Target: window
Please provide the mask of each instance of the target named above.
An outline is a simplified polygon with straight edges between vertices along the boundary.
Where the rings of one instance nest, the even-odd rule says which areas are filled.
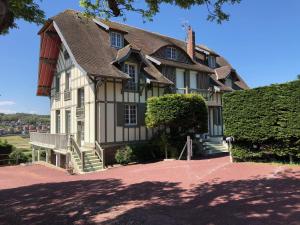
[[[227,79],[226,77],[225,84],[227,86],[232,87],[232,80],[229,76]]]
[[[66,121],[65,119],[66,123],[66,134],[70,134],[71,130],[71,111],[70,110],[66,110],[65,113]]]
[[[176,85],[177,93],[182,94],[186,93],[185,92],[185,87],[184,74],[184,70],[182,69],[176,69]]]
[[[67,72],[66,70],[65,81],[65,90],[68,90],[66,91],[70,90],[70,80],[71,74],[69,69]]]
[[[129,75],[132,79],[131,80],[132,83],[136,83],[137,81],[137,68],[136,70],[137,65],[132,63],[125,63],[124,66],[124,72]]]
[[[60,75],[56,75],[55,82],[55,89],[56,93],[59,93],[60,91]]]
[[[66,49],[65,51],[64,49],[64,59],[67,60],[70,58],[69,54]]]
[[[78,103],[77,101],[78,105],[78,108],[80,108],[84,107],[84,88],[80,88],[79,90],[78,88]]]
[[[56,133],[59,134],[60,132],[60,125],[61,121],[60,110],[57,110],[56,113]]]
[[[172,47],[167,47],[166,50],[166,56],[169,60],[170,59],[176,60],[177,59],[177,55],[176,48]]]
[[[132,104],[126,104],[124,108],[125,125],[136,125],[137,123],[137,106]]]
[[[111,45],[112,47],[121,48],[123,47],[123,38],[122,34],[115,32],[111,32],[110,35],[111,41]]]
[[[213,56],[209,55],[208,58],[208,66],[211,68],[216,68],[216,60],[215,56]]]
[[[221,109],[219,108],[213,108],[213,115],[214,113],[213,117],[214,117],[213,119],[214,125],[218,125],[217,126],[221,125]]]

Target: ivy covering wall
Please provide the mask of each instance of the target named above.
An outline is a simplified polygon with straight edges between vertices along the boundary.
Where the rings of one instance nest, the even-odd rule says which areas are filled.
[[[238,91],[226,94],[223,97],[224,108],[223,113],[225,128],[225,136],[234,136],[235,142],[233,152],[233,156],[238,160],[244,161],[260,159],[258,160],[278,159],[283,160],[291,155],[300,159],[300,79],[286,84],[279,84],[243,91]]]

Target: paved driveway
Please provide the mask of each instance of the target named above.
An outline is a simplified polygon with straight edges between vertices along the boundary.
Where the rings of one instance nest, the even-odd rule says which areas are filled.
[[[238,163],[230,164],[228,156],[219,158],[191,161],[171,161],[134,165],[112,169],[102,172],[91,174],[70,176],[63,171],[39,165],[7,167],[0,168],[0,224],[50,224],[123,224],[138,225],[142,224],[157,225],[179,224],[186,225],[191,224],[230,225],[239,224],[246,225],[259,224],[263,225],[270,224],[296,225],[300,223],[300,167],[245,163]]]

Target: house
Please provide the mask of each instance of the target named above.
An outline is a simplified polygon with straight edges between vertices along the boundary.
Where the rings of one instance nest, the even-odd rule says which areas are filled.
[[[196,92],[201,94],[207,101],[209,116],[209,137],[222,138],[223,134],[222,113],[222,94],[229,91],[247,89],[247,85],[239,75],[225,59],[217,53],[202,45],[195,45],[195,33],[189,28],[187,42],[119,23],[104,20],[87,18],[80,13],[72,10],[67,10],[50,19],[39,32],[41,38],[37,95],[50,97],[51,107],[51,134],[31,133],[31,140],[34,157],[39,149],[47,149],[45,160],[63,168],[71,161],[73,166],[79,171],[93,171],[103,168],[104,157],[107,162],[112,159],[116,148],[123,144],[149,140],[156,130],[146,128],[144,119],[147,99],[152,96],[159,96],[169,93],[187,93]]]

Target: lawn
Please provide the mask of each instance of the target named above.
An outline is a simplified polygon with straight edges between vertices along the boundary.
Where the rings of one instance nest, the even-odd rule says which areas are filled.
[[[20,136],[7,136],[3,137],[0,137],[0,140],[3,141],[7,140],[8,143],[14,146],[18,149],[21,149],[25,151],[29,151],[31,148],[29,142],[29,138],[24,138]]]

